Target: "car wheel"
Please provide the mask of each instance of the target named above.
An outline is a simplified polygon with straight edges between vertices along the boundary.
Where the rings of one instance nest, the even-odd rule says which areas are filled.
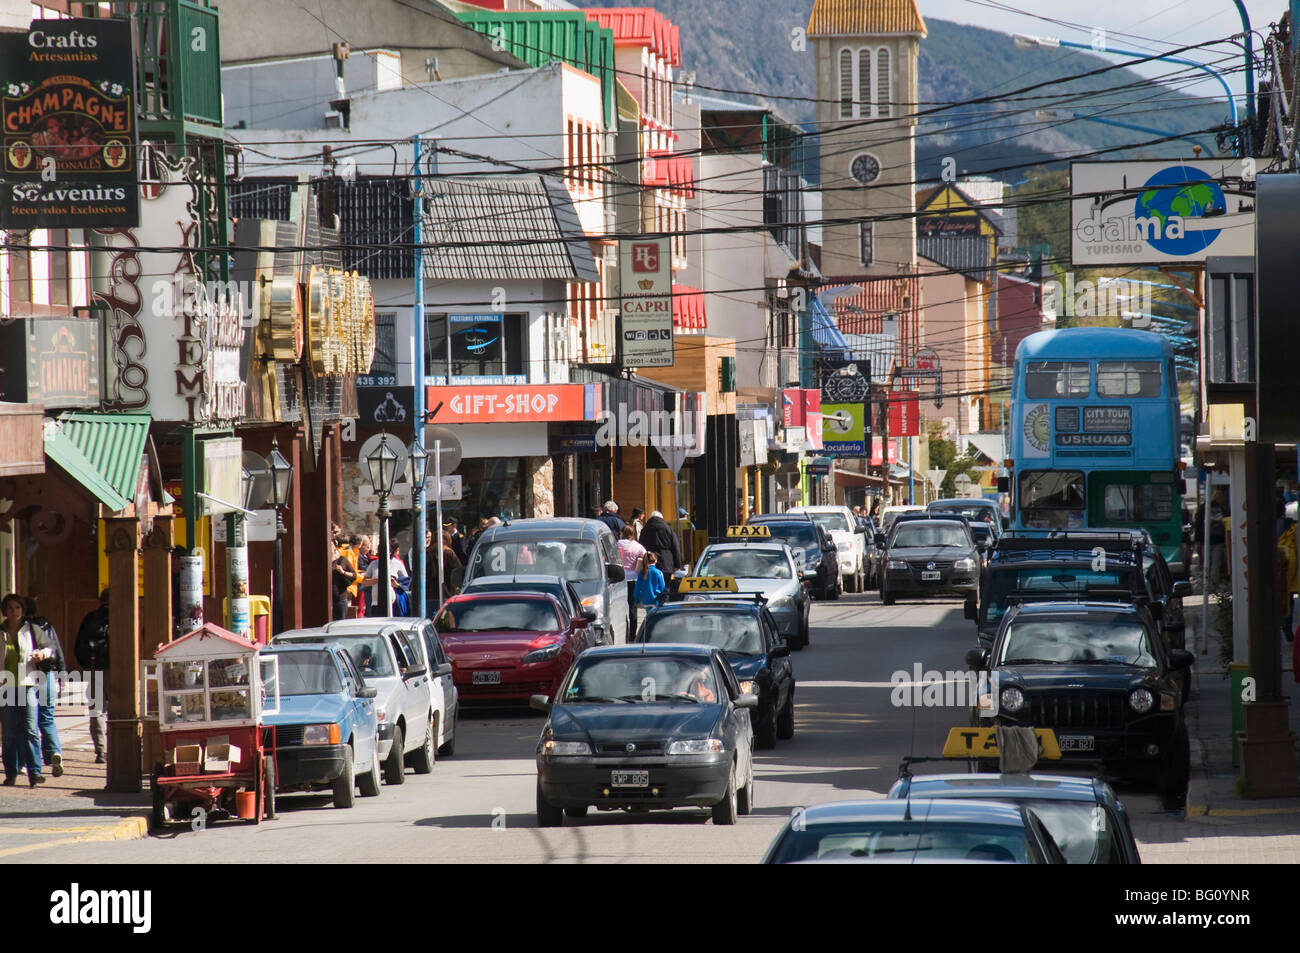
[[[448,740],[442,745],[437,748],[437,755],[446,757],[453,756],[455,752],[456,743],[455,739],[458,720],[458,710],[452,716]]]
[[[538,827],[558,827],[563,825],[564,810],[553,805],[545,798],[539,780],[536,790],[536,814]]]
[[[809,615],[805,614],[801,620],[797,635],[797,639],[803,648],[810,644],[810,622]]]
[[[894,605],[897,599],[891,594],[883,583],[882,584],[880,590],[880,597],[882,605],[890,606]]]
[[[380,767],[376,749],[375,755],[371,759],[371,768],[365,773],[357,778],[359,790],[362,797],[372,797],[380,795],[381,783]]]
[[[737,797],[737,813],[741,816],[747,816],[751,814],[754,807],[754,782],[751,764],[750,774],[747,782],[745,786],[739,790]]]
[[[333,781],[333,803],[336,808],[353,808],[355,801],[355,787],[353,753],[351,745],[344,748],[344,765],[343,770],[339,777]]]
[[[404,754],[403,756],[404,736],[401,726],[399,725],[394,728],[393,746],[383,768],[384,781],[391,785],[399,785],[404,783],[405,775]]]
[[[755,731],[755,739],[758,749],[770,749],[776,746],[778,735],[777,714],[775,704],[767,707]]]
[[[578,819],[585,818],[588,813],[588,806],[584,805],[577,807],[569,807],[563,809],[565,815],[570,818]]]
[[[436,758],[434,747],[434,740],[437,730],[437,716],[433,714],[427,726],[425,741],[419,750],[411,754],[411,765],[417,774],[429,774],[433,769]]]
[[[729,776],[728,788],[722,800],[712,808],[712,817],[715,825],[735,825],[738,812],[738,794],[736,780],[735,766],[733,762]]]
[[[1190,746],[1185,725],[1180,725],[1170,742],[1169,752],[1158,779],[1158,792],[1168,807],[1179,808],[1185,806],[1186,797],[1190,773]]]
[[[794,690],[792,689],[785,704],[777,715],[776,734],[779,740],[788,740],[793,738],[795,732],[794,715]]]
[[[263,763],[263,777],[264,791],[263,818],[270,820],[276,818],[276,775],[274,759],[269,755],[265,755]]]
[[[842,592],[842,588],[839,577],[837,575],[832,586],[828,589],[826,597],[830,600],[838,600]]]
[[[854,593],[858,591],[856,587],[857,581],[855,574],[851,574],[847,577],[848,582],[844,586],[843,581],[846,577],[841,576],[842,584],[845,592]]]

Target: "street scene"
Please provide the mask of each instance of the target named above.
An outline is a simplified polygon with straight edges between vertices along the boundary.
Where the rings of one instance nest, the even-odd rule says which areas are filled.
[[[1070,1],[1021,9],[987,0],[668,0],[621,8],[590,0],[181,0],[156,4],[0,0],[0,853],[49,877],[116,865],[146,872],[182,864],[1105,864],[1228,871],[1195,894],[1147,895],[1150,873],[1092,911],[1110,925],[1252,926],[1250,865],[1300,862],[1300,779],[1294,730],[1300,685],[1300,397],[1290,316],[1300,292],[1297,3],[1187,1],[1167,10]],[[149,890],[127,902],[88,877],[37,897],[54,926],[110,924],[150,933]]]

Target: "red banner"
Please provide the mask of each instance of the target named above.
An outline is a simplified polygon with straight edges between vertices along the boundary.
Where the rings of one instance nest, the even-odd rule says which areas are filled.
[[[920,435],[919,391],[890,391],[889,396],[889,431],[891,436],[910,437]]]
[[[873,437],[870,465],[875,466],[879,466],[883,465],[883,461],[882,448],[883,438],[877,437]],[[898,459],[898,442],[892,439],[889,441],[888,456],[888,460],[891,465],[897,463]]]

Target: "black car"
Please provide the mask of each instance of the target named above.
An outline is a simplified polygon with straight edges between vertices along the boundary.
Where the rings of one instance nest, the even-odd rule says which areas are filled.
[[[750,516],[747,525],[762,525],[770,529],[771,541],[786,543],[794,555],[801,571],[817,573],[812,585],[813,597],[832,600],[838,599],[842,592],[842,578],[839,571],[837,549],[829,534],[806,514],[755,514]]]
[[[714,599],[706,602],[675,603],[650,609],[636,639],[644,643],[686,643],[712,646],[722,651],[736,676],[742,693],[758,695],[758,708],[753,720],[757,747],[774,748],[778,739],[787,740],[794,736],[794,703],[796,683],[789,647],[778,634],[776,623],[766,608],[757,600],[731,602]]]
[[[973,619],[979,602],[981,559],[965,521],[960,518],[931,517],[925,514],[903,514],[897,518],[885,543],[884,564],[880,593],[883,605],[893,605],[899,597],[956,595],[964,598],[966,617]]]
[[[1061,752],[1060,767],[1077,769],[1080,764],[1099,765],[1109,776],[1153,784],[1169,803],[1185,798],[1190,766],[1189,739],[1182,717],[1181,674],[1193,664],[1194,656],[1183,650],[1167,650],[1150,613],[1140,605],[1094,602],[1047,602],[1013,605],[1002,620],[991,651],[971,650],[966,663],[997,678],[997,709],[993,716],[981,711],[980,723],[1053,729]]]
[[[986,522],[992,524],[998,534],[1006,527],[1009,521],[1002,517],[997,503],[991,499],[977,498],[952,498],[933,501],[927,505],[927,512],[940,515],[961,515],[973,522]]]
[[[593,804],[600,809],[640,810],[686,806],[711,808],[715,824],[734,824],[738,814],[749,814],[753,804],[752,730],[749,713],[759,702],[754,695],[742,693],[730,665],[718,649],[697,645],[639,645],[594,647],[579,657],[559,686],[556,697],[532,696],[532,706],[550,712],[538,743],[536,809],[539,827],[560,826],[565,815],[580,819]]]

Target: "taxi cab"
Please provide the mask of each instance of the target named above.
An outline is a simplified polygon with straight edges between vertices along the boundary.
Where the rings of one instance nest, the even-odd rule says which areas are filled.
[[[704,600],[723,594],[762,594],[781,635],[793,649],[800,650],[809,644],[809,620],[811,596],[804,582],[813,575],[799,569],[789,548],[782,543],[762,542],[757,538],[734,538],[727,542],[709,544],[702,552],[691,575],[679,578],[676,587],[684,600]]]

